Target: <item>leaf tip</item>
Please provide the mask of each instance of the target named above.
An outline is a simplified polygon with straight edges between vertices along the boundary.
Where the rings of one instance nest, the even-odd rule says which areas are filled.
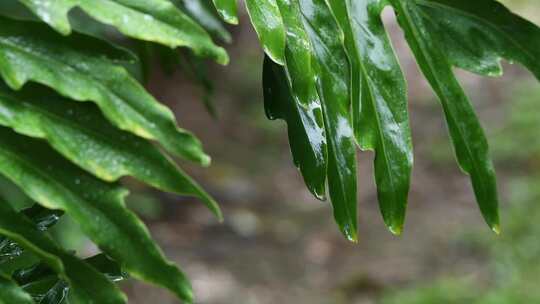
[[[347,225],[341,230],[347,239],[348,240],[353,243],[358,243],[358,236],[357,232],[355,228],[351,228],[351,226]]]
[[[389,225],[388,228],[391,233],[396,236],[400,236],[402,234],[403,230],[403,225]]]
[[[500,235],[501,234],[501,230],[500,225],[499,223],[494,223],[496,224],[491,225],[491,229],[496,235]]]

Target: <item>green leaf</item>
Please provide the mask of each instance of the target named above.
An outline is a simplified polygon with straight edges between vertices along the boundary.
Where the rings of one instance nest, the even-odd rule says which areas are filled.
[[[315,59],[314,66],[317,76],[317,87],[321,100],[328,146],[328,166],[327,170],[329,191],[331,200],[334,207],[334,216],[341,230],[349,240],[357,241],[357,190],[356,167],[356,155],[350,111],[350,93],[349,89],[350,75],[347,56],[343,44],[343,33],[336,22],[332,13],[324,0],[300,0],[300,7],[304,26],[310,40]]]
[[[123,268],[134,277],[166,287],[186,302],[192,303],[192,290],[185,276],[172,264],[166,260],[162,252],[152,240],[146,227],[133,213],[126,208],[123,200],[128,191],[116,184],[105,183],[86,173],[63,158],[42,142],[18,135],[7,129],[0,128],[0,173],[22,188],[28,196],[47,208],[63,210],[80,225],[83,232],[107,254],[121,263]]]
[[[422,16],[431,25],[438,36],[442,46],[453,65],[482,75],[497,76],[502,74],[502,69],[499,62],[501,57],[513,62],[519,62],[529,69],[540,80],[540,28],[532,23],[514,14],[497,1],[489,0],[468,1],[464,0],[424,0],[418,1],[418,7],[422,12]]]
[[[28,294],[7,276],[3,274],[0,274],[0,304],[34,304],[34,302],[29,294]]]
[[[281,118],[287,122],[289,139],[294,162],[301,172],[308,188],[318,199],[325,199],[326,165],[326,143],[324,135],[324,126],[319,126],[322,122],[322,115],[320,107],[310,108],[304,108],[292,94],[285,69],[281,66],[273,62],[267,57],[265,57],[263,72],[264,99],[267,116],[271,119]]]
[[[105,116],[119,128],[133,133],[144,138],[157,140],[168,150],[178,155],[205,165],[209,164],[210,158],[203,153],[200,142],[190,133],[177,127],[174,117],[171,111],[159,103],[123,68],[107,57],[111,53],[117,57],[117,53],[126,54],[119,50],[111,48],[102,41],[86,36],[75,34],[68,37],[63,37],[37,24],[0,18],[0,73],[12,89],[19,89],[30,80],[52,87],[60,93],[78,101],[95,101]]]
[[[345,35],[345,44],[353,72],[351,79],[359,83],[351,83],[351,88],[360,87],[360,99],[356,98],[355,92],[351,98],[353,103],[362,103],[352,107],[355,120],[355,134],[360,147],[365,150],[370,149],[375,151],[375,176],[381,213],[386,224],[394,234],[400,234],[404,223],[413,159],[411,134],[409,125],[406,83],[380,17],[383,7],[380,0],[354,1],[329,0],[330,5]]]
[[[213,0],[214,5],[216,8],[218,12],[225,22],[232,24],[238,24],[237,9],[237,4],[236,0]]]
[[[208,34],[195,22],[168,0],[107,0],[101,1],[79,0],[57,0],[53,1],[31,0],[19,0],[44,21],[64,35],[70,34],[71,30],[68,14],[71,9],[78,7],[92,17],[101,22],[115,27],[124,34],[137,39],[159,43],[174,48],[181,46],[186,46],[192,49],[198,55],[211,57],[221,64],[227,64],[229,59],[225,50],[215,45]]]
[[[298,4],[294,1],[278,0],[277,2],[284,24],[286,32],[285,65],[283,69],[276,66],[267,68],[268,72],[274,69],[273,76],[269,73],[267,79],[276,78],[269,84],[270,90],[274,82],[274,92],[268,92],[265,96],[265,109],[269,117],[286,119],[288,125],[291,150],[293,154],[294,162],[301,172],[308,188],[318,199],[322,200],[326,199],[326,177],[327,149],[321,105],[316,86],[316,75],[312,66],[312,52],[308,36],[304,29]],[[267,66],[273,66],[268,62]]]
[[[7,203],[3,202],[0,205],[0,234],[1,234],[15,241],[26,249],[31,251],[39,257],[59,274],[65,280],[69,283],[73,292],[72,295],[76,303],[126,303],[127,299],[114,284],[113,284],[93,268],[70,254],[66,253],[56,245],[52,239],[35,228],[33,223],[28,219],[14,211]]]
[[[85,103],[75,103],[60,97],[50,91],[40,87],[34,86],[26,88],[20,92],[14,92],[0,84],[0,125],[9,127],[21,134],[47,140],[55,150],[87,171],[106,181],[115,181],[124,176],[132,176],[157,188],[174,193],[194,196],[200,198],[220,219],[222,216],[218,205],[203,189],[168,158],[161,153],[156,147],[147,141],[115,128],[104,118],[93,104]]]
[[[249,16],[265,52],[272,60],[281,65],[284,63],[284,53],[286,36],[283,23],[276,0],[246,0],[246,6]]]
[[[397,12],[398,20],[405,33],[406,38],[418,62],[419,66],[441,101],[459,165],[471,177],[474,190],[480,209],[487,223],[495,232],[499,232],[498,199],[495,174],[492,162],[489,156],[488,144],[482,128],[473,108],[452,71],[451,63],[447,57],[443,45],[439,44],[437,33],[433,31],[433,24],[426,21],[424,13],[415,2],[407,0],[392,0],[391,2]]]

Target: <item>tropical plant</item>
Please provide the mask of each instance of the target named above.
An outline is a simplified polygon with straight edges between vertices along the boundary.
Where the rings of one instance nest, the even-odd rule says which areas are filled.
[[[0,207],[0,233],[6,237],[0,244],[1,255],[0,300],[7,303],[126,303],[126,296],[111,282],[129,275],[167,288],[185,302],[193,302],[191,286],[181,271],[167,260],[142,223],[123,203],[128,191],[117,182],[120,177],[131,176],[160,190],[198,197],[218,218],[222,217],[217,203],[174,163],[169,154],[207,166],[210,160],[193,134],[178,127],[172,113],[149,94],[139,82],[149,56],[159,54],[165,61],[182,62],[172,50],[184,46],[192,52],[183,57],[184,66],[205,84],[204,74],[199,73],[200,57],[210,58],[223,65],[228,62],[227,52],[212,41],[211,34],[225,42],[231,38],[206,0],[127,0],[12,0],[1,3],[0,32],[0,74],[4,82],[0,86],[0,173],[21,188],[38,206],[18,211],[4,202]],[[325,199],[328,190],[339,229],[351,240],[357,240],[357,209],[356,148],[375,151],[375,176],[382,216],[392,233],[399,234],[403,228],[413,157],[408,115],[406,84],[380,16],[387,4],[392,7],[423,73],[441,101],[459,165],[471,178],[479,206],[490,228],[499,231],[495,178],[486,139],[472,107],[454,75],[453,66],[488,76],[501,75],[500,58],[522,63],[540,79],[540,29],[491,0],[246,0],[246,7],[265,52],[263,83],[267,117],[287,120],[292,155],[310,191],[319,199]],[[63,212],[74,219],[104,254],[83,260],[56,244],[45,231]],[[238,24],[236,0],[213,0],[217,12],[226,23]],[[112,41],[105,30],[110,28],[139,42],[135,43],[136,54]],[[31,255],[31,264],[20,262],[25,255]]]

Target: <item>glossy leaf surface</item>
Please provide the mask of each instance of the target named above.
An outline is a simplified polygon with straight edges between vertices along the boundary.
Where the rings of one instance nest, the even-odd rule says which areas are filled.
[[[124,176],[132,176],[148,184],[166,191],[198,197],[221,219],[221,213],[217,204],[204,190],[187,175],[172,161],[160,152],[158,148],[143,139],[117,129],[108,122],[94,105],[87,103],[76,103],[62,98],[48,90],[35,86],[31,86],[16,93],[0,84],[0,125],[12,128],[18,133],[32,137],[45,139],[62,155],[94,175],[106,181],[115,181]]]
[[[294,162],[302,174],[309,189],[318,199],[325,199],[326,173],[326,143],[323,130],[324,126],[320,126],[322,120],[320,107],[305,108],[299,103],[298,99],[293,97],[286,73],[285,68],[275,63],[266,56],[263,71],[263,76],[265,108],[267,115],[270,119],[282,119],[287,122],[289,139]]]
[[[392,3],[397,12],[398,20],[404,31],[408,42],[422,71],[441,101],[459,165],[464,171],[470,175],[477,200],[483,215],[487,223],[495,232],[499,232],[498,199],[495,174],[492,162],[489,156],[489,151],[486,138],[473,108],[453,73],[451,64],[442,47],[437,41],[436,32],[432,31],[431,24],[426,22],[421,11],[416,3],[406,0],[393,0]]]
[[[317,87],[321,101],[328,148],[328,163],[327,168],[329,193],[334,209],[334,216],[338,225],[347,238],[353,241],[357,241],[357,190],[356,167],[356,155],[350,109],[350,93],[349,89],[350,79],[348,60],[342,43],[343,35],[329,8],[324,0],[300,0],[300,9],[304,26],[309,38],[315,59],[314,66],[317,77]]]
[[[61,33],[66,35],[71,33],[71,26],[69,22],[68,12],[77,6],[92,17],[101,22],[115,27],[124,34],[137,39],[159,43],[174,48],[181,46],[190,47],[198,55],[211,57],[221,64],[227,64],[228,56],[224,50],[213,43],[210,37],[199,24],[195,22],[168,0],[105,0],[101,1],[85,0],[57,0],[53,1],[31,0],[19,0],[44,21]]]
[[[473,2],[461,0],[424,0],[418,2],[418,7],[422,12],[422,16],[435,30],[444,50],[452,64],[458,67],[487,76],[497,76],[502,75],[502,70],[499,59],[503,58],[513,62],[519,62],[529,69],[540,80],[540,29],[532,23],[513,13],[497,1],[491,0],[478,0]]]
[[[285,39],[285,32],[283,23],[276,0],[245,0],[246,7],[255,31],[256,31],[262,46],[266,54],[276,63],[283,64],[284,60]]]
[[[385,222],[393,233],[400,234],[404,223],[413,160],[411,138],[408,115],[406,85],[405,81],[380,17],[383,7],[379,0],[356,1],[329,0],[331,7],[345,35],[345,44],[353,71],[352,80],[360,83],[351,83],[351,87],[358,87],[360,96],[356,98],[354,88],[351,97],[352,102],[362,104],[352,106],[356,139],[362,149],[375,151],[375,176],[380,207]]]
[[[183,274],[165,258],[162,252],[152,240],[146,227],[133,213],[126,208],[123,199],[128,192],[116,184],[108,184],[93,177],[67,161],[42,142],[18,135],[7,129],[0,128],[0,173],[22,188],[27,195],[47,208],[63,210],[80,225],[83,232],[107,254],[121,263],[124,269],[134,277],[166,287],[188,303],[192,302],[192,291],[189,283]]]
[[[190,133],[177,127],[174,117],[171,111],[159,103],[124,69],[108,57],[112,53],[117,56],[126,56],[123,52],[109,47],[99,40],[85,36],[74,34],[68,37],[62,37],[51,31],[33,23],[23,22],[0,18],[0,72],[10,87],[18,90],[28,81],[34,81],[52,87],[60,93],[78,101],[94,101],[108,119],[121,129],[145,138],[157,140],[168,150],[178,155],[205,165],[209,163],[209,157],[203,153],[200,142]]]
[[[72,289],[72,296],[76,303],[113,303],[126,303],[128,299],[107,278],[85,263],[70,254],[63,251],[56,245],[52,239],[38,230],[31,221],[16,212],[7,203],[3,202],[0,205],[0,234],[6,236],[15,241],[23,247],[31,251],[38,256],[50,267],[69,283]],[[88,284],[89,280],[93,284]]]

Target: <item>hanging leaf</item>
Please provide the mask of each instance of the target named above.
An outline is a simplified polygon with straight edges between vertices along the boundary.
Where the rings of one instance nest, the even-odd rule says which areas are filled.
[[[287,122],[290,146],[295,165],[299,168],[310,191],[319,199],[325,199],[326,165],[326,144],[323,131],[323,127],[320,126],[322,120],[320,107],[316,108],[304,108],[291,94],[290,88],[284,67],[278,65],[266,57],[263,72],[264,95],[265,107],[267,115],[270,119],[282,119]]]
[[[148,0],[144,1],[134,0],[113,0],[99,1],[77,0],[57,0],[53,1],[31,0],[19,0],[44,21],[61,33],[67,35],[71,33],[71,27],[68,17],[68,12],[77,6],[90,16],[103,23],[116,27],[119,31],[128,36],[137,39],[159,43],[174,48],[181,46],[186,46],[192,49],[197,55],[210,57],[222,64],[227,64],[229,60],[226,51],[215,45],[208,34],[195,22],[168,0]]]
[[[400,234],[404,223],[413,157],[407,103],[406,83],[380,17],[383,7],[379,0],[356,1],[329,0],[329,2],[337,19],[345,33],[345,46],[354,71],[350,78],[359,83],[351,83],[351,87],[360,87],[360,98],[355,98],[355,92],[351,97],[352,103],[362,103],[352,107],[355,120],[355,134],[360,147],[365,150],[374,150],[376,154],[375,161],[375,176],[380,207],[384,220],[392,233]]]
[[[502,76],[502,69],[500,65],[501,57],[513,62],[519,62],[529,69],[540,80],[540,30],[537,26],[513,13],[497,1],[491,0],[478,0],[473,2],[461,0],[426,0],[418,2],[418,9],[422,12],[421,16],[435,33],[451,63],[458,67],[487,76]]]
[[[178,155],[205,165],[209,164],[210,158],[202,152],[201,143],[190,133],[177,127],[172,112],[158,102],[134,79],[122,68],[106,57],[111,53],[120,51],[115,49],[111,50],[101,41],[90,37],[74,34],[68,37],[62,37],[51,31],[43,28],[37,24],[0,18],[0,72],[10,87],[17,90],[30,80],[52,87],[60,93],[78,101],[95,101],[105,116],[119,128],[145,138],[158,140],[166,149]]]
[[[316,59],[314,66],[317,77],[317,87],[321,101],[328,147],[328,184],[330,197],[334,208],[334,216],[341,230],[349,240],[357,241],[357,190],[356,167],[356,155],[350,111],[350,93],[349,88],[350,78],[348,61],[343,44],[343,33],[339,28],[330,10],[324,0],[300,0],[300,8],[304,25],[313,49],[313,55]]]
[[[489,151],[486,138],[474,110],[452,71],[451,63],[446,56],[444,49],[439,44],[434,32],[430,31],[431,25],[422,17],[423,13],[415,3],[407,0],[393,0],[392,3],[397,12],[398,20],[404,31],[408,42],[422,71],[438,96],[443,108],[458,162],[463,171],[470,174],[473,186],[480,209],[487,223],[495,232],[499,232],[498,199],[495,174],[492,162],[489,156]]]

